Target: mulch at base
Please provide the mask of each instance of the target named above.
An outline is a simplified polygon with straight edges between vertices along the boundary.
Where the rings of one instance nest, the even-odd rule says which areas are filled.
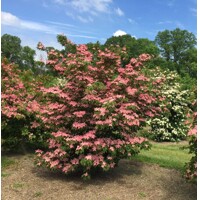
[[[11,159],[16,160],[15,164],[3,170],[2,185],[2,200],[32,200],[36,199],[41,200],[197,200],[197,188],[195,184],[188,183],[184,180],[179,172],[175,170],[163,168],[157,165],[140,163],[132,160],[121,160],[118,167],[108,172],[100,172],[97,174],[93,175],[92,179],[88,181],[84,181],[77,175],[65,175],[48,171],[46,169],[38,168],[33,165],[33,157],[30,155],[25,155],[21,156],[12,156]]]

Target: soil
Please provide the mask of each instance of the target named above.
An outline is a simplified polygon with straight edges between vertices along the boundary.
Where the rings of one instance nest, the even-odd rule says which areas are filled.
[[[153,164],[146,164],[134,161],[135,160],[121,160],[118,167],[108,172],[100,172],[94,175],[91,180],[87,181],[82,180],[77,174],[69,175],[65,175],[49,171],[45,169],[34,166],[34,160],[33,155],[27,154],[29,155],[11,156],[11,160],[15,160],[15,164],[11,165],[2,171],[3,174],[2,179],[2,200],[35,200],[33,199],[42,200],[193,200],[197,199],[197,188],[195,184],[187,183],[182,177],[181,173],[175,170],[163,168]]]

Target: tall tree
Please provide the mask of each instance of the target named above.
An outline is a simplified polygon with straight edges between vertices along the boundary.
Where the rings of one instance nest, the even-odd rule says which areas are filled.
[[[5,57],[10,61],[13,62],[17,62],[19,61],[20,53],[22,48],[21,45],[21,41],[19,37],[13,36],[8,34],[4,34],[1,38],[1,44],[2,58]]]
[[[21,64],[25,69],[30,68],[34,68],[35,63],[34,58],[35,54],[36,54],[35,50],[31,49],[29,46],[25,46],[23,47],[22,47],[20,55],[21,60]]]
[[[14,63],[19,65],[19,68],[24,70],[31,69],[34,71],[35,69],[35,62],[34,58],[35,54],[35,50],[32,49],[28,46],[21,46],[21,40],[19,37],[10,35],[8,34],[4,34],[1,38],[1,44],[2,58],[6,57],[7,58],[9,62],[14,62]]]
[[[167,30],[160,32],[158,32],[157,37],[156,35],[155,41],[158,46],[160,49],[161,55],[168,61],[172,60],[174,63],[179,64],[182,57],[185,52],[194,47],[195,47],[196,43],[196,38],[193,33],[191,33],[186,30],[182,30],[178,28],[175,28],[177,29],[171,31]]]
[[[126,47],[126,48],[128,55],[129,58],[136,57],[137,57],[141,54],[145,53],[150,54],[155,56],[159,55],[159,50],[154,41],[152,41],[146,38],[141,38],[137,39],[128,34],[127,35],[119,36],[114,36],[110,38],[109,37],[105,43],[105,47],[107,47],[111,45],[119,45],[119,47]]]
[[[152,41],[146,38],[139,38],[138,40],[137,38],[135,45],[131,46],[130,50],[131,50],[130,52],[132,57],[136,57],[140,55],[141,54],[145,53],[156,56],[159,55],[159,50],[154,41]]]
[[[183,53],[181,59],[180,58],[180,63],[183,67],[183,73],[188,73],[190,77],[195,78],[197,78],[197,48],[193,47],[195,48],[192,48]]]
[[[113,36],[107,39],[107,42],[106,40],[105,45],[106,47],[112,45],[119,45],[121,47],[126,47],[124,46],[128,47],[133,45],[136,40],[135,38],[128,34],[120,36]]]

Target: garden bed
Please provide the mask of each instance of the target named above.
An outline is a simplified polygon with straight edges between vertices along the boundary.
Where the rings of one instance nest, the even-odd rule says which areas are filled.
[[[33,154],[28,154],[24,155],[16,155],[8,158],[13,161],[9,166],[3,167],[2,172],[2,200],[15,200],[13,199],[28,200],[36,199],[45,200],[55,199],[64,200],[83,200],[81,199],[93,200],[142,200],[140,199],[149,200],[195,200],[196,198],[197,189],[195,184],[187,183],[182,177],[180,172],[174,169],[163,168],[155,164],[150,164],[132,160],[121,160],[118,167],[106,173],[100,173],[93,175],[92,179],[88,181],[84,181],[76,174],[67,176],[59,173],[55,173],[48,171],[45,169],[38,168],[33,165]]]

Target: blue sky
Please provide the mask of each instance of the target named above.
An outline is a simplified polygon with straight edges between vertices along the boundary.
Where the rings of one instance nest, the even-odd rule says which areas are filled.
[[[20,37],[22,41],[22,45],[28,45],[34,49],[40,40],[45,46],[53,46],[59,48],[59,46],[56,41],[56,34],[65,34],[69,39],[78,44],[99,41],[103,44],[109,36],[118,35],[127,33],[137,38],[147,38],[153,41],[158,32],[166,29],[171,30],[176,28],[185,29],[197,35],[197,0],[1,0],[1,33],[2,35],[6,33]]]

